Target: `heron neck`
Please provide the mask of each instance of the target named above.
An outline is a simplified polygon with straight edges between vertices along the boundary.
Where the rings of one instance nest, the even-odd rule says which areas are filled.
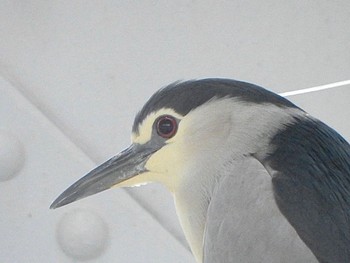
[[[192,252],[195,257],[197,262],[202,262],[203,254],[203,240],[205,228],[205,225],[208,208],[218,177],[214,171],[210,172],[208,170],[202,173],[193,174],[194,169],[190,169],[192,172],[191,176],[187,176],[188,180],[181,185],[174,193],[174,197],[176,209],[181,225]],[[211,176],[204,176],[209,174]]]

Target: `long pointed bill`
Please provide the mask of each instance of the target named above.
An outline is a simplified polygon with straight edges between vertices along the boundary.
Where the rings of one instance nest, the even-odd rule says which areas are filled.
[[[146,144],[142,145],[138,144],[132,144],[130,147],[121,152],[117,155],[91,171],[86,175],[76,182],[61,194],[50,206],[51,209],[57,208],[78,200],[89,196],[108,189],[115,185],[147,171],[145,164],[151,155],[158,150]]]

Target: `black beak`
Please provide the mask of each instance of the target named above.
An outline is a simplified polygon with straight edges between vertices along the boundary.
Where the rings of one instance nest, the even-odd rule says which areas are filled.
[[[138,144],[132,144],[131,146],[91,171],[67,189],[51,204],[50,208],[53,209],[60,207],[78,200],[111,188],[115,185],[147,171],[145,167],[146,162],[153,153],[158,150],[146,144],[142,145]]]

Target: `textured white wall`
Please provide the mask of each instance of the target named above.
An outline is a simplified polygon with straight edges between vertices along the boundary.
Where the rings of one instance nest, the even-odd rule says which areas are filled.
[[[1,0],[0,5],[0,143],[10,145],[1,160],[6,164],[23,156],[23,167],[12,180],[0,181],[0,230],[2,237],[0,244],[0,262],[74,262],[83,256],[78,256],[86,244],[72,241],[74,248],[64,245],[71,236],[58,236],[62,231],[62,220],[68,220],[67,227],[84,215],[92,220],[81,224],[86,227],[94,225],[101,230],[93,236],[103,245],[90,248],[86,253],[91,256],[90,262],[193,262],[176,219],[170,195],[161,186],[153,185],[138,189],[109,191],[55,211],[48,210],[49,203],[64,189],[98,163],[113,155],[128,145],[133,116],[155,90],[175,80],[208,77],[229,77],[256,83],[278,92],[300,89],[350,78],[350,54],[349,47],[350,1],[342,1],[92,1],[27,1]],[[289,98],[336,128],[349,140],[350,87],[346,86],[338,89]],[[16,155],[8,135],[15,136],[22,146]],[[15,162],[14,166],[1,169],[14,169],[20,165]],[[88,240],[84,231],[78,235]],[[3,173],[0,178],[6,178],[8,173]]]

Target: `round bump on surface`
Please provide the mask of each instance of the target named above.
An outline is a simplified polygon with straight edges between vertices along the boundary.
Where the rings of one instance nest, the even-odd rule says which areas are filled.
[[[93,212],[82,210],[75,210],[64,215],[59,222],[57,229],[57,239],[60,246],[66,255],[77,260],[90,260],[99,257],[105,250],[107,246],[109,237],[107,225],[102,218]]]
[[[25,157],[25,153],[24,148],[22,144],[19,139],[9,133],[0,130],[0,181],[4,181],[9,180],[16,176],[22,168],[24,164]]]

